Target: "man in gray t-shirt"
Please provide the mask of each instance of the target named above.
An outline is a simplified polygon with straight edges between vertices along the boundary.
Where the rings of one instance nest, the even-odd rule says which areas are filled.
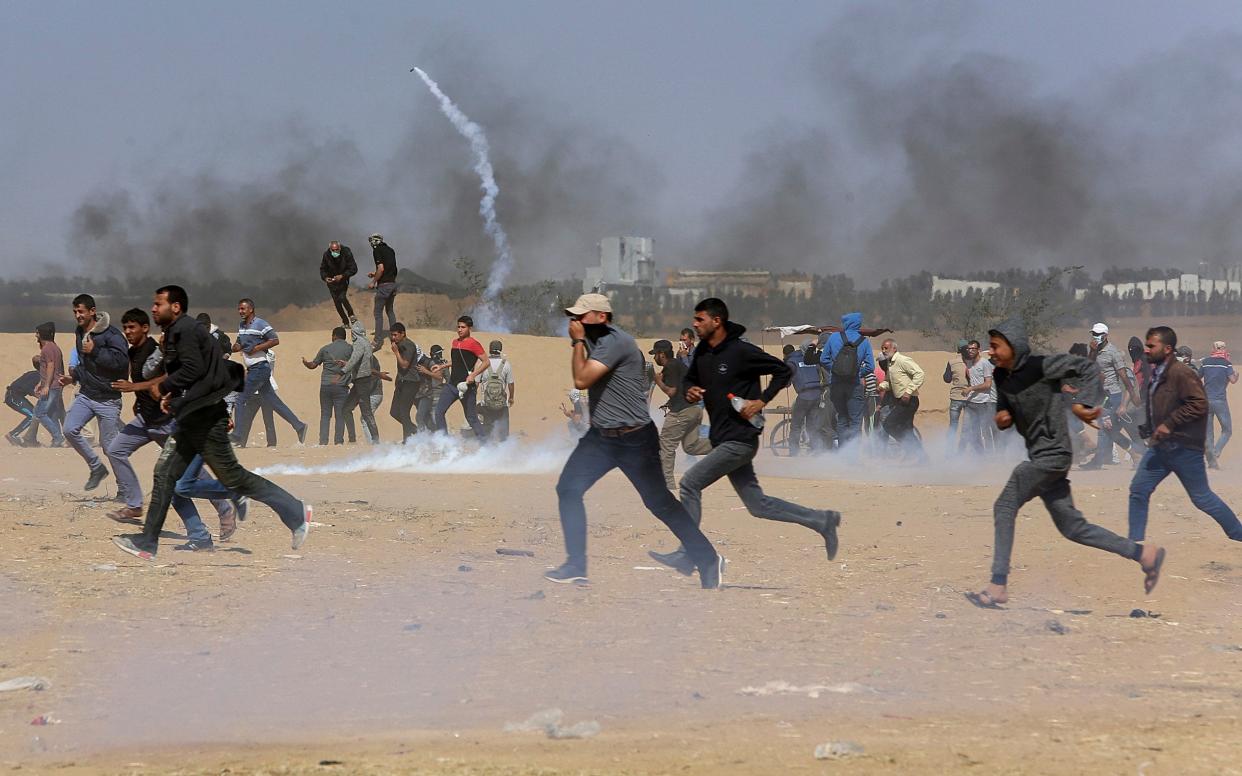
[[[321,412],[319,432],[319,445],[323,446],[328,444],[329,424],[335,414],[335,424],[334,443],[339,445],[344,443],[346,407],[349,389],[349,385],[343,374],[342,364],[351,357],[352,347],[345,341],[345,327],[335,327],[332,333],[332,342],[322,347],[313,360],[301,359],[304,366],[310,370],[322,366],[319,400]]]
[[[1093,460],[1083,465],[1082,469],[1098,469],[1111,462],[1114,443],[1123,449],[1142,448],[1134,411],[1142,405],[1127,359],[1109,339],[1109,329],[1104,323],[1095,323],[1091,331],[1092,340],[1091,349],[1092,357],[1099,369],[1104,390],[1107,395],[1105,406],[1106,415],[1101,421],[1096,453]],[[1132,411],[1125,410],[1127,396],[1130,402]]]
[[[603,294],[584,294],[566,312],[571,318],[568,327],[572,350],[571,365],[574,387],[588,391],[591,425],[566,462],[557,485],[559,513],[567,551],[567,562],[544,575],[548,580],[561,583],[585,583],[587,579],[585,491],[614,468],[620,468],[641,496],[645,506],[679,538],[699,572],[702,588],[720,588],[724,562],[685,509],[666,486],[660,462],[658,433],[647,408],[642,355],[634,339],[613,324],[611,302]]]

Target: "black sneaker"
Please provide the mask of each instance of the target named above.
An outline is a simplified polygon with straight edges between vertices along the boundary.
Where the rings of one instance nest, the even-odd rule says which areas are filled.
[[[215,545],[210,541],[204,542],[192,540],[180,545],[175,545],[173,549],[177,551],[204,552],[215,552]]]
[[[693,574],[695,570],[695,564],[682,547],[671,553],[660,553],[653,551],[648,552],[649,557],[658,562],[673,569],[682,575],[689,576]]]
[[[720,589],[724,584],[724,572],[728,561],[721,555],[717,555],[715,562],[705,568],[699,568],[701,587],[704,589]]]
[[[6,434],[6,439],[13,445],[19,447],[25,447],[23,440],[14,432],[10,432]]]
[[[840,525],[841,519],[840,513],[832,510],[824,510],[823,513],[825,519],[824,526],[817,530],[824,538],[828,561],[836,558],[839,547],[839,542],[836,528]]]
[[[1104,465],[1100,463],[1090,462],[1080,466],[1079,469],[1083,471],[1088,471],[1101,470]]]
[[[113,542],[118,548],[127,553],[144,560],[154,560],[156,553],[156,548],[153,546],[148,549],[141,534],[135,534],[133,535],[122,535],[113,537]]]
[[[304,444],[308,432],[309,426],[308,424],[304,424],[297,430],[298,444]]]
[[[557,568],[546,572],[544,576],[547,580],[558,583],[567,584],[585,584],[589,582],[588,578],[584,569],[576,564],[566,562]]]
[[[250,500],[248,496],[239,496],[230,500],[235,512],[236,518],[239,522],[246,522],[248,515],[248,505]]]
[[[89,491],[96,489],[99,485],[109,474],[107,467],[100,465],[91,469],[88,479],[84,486],[84,490]]]

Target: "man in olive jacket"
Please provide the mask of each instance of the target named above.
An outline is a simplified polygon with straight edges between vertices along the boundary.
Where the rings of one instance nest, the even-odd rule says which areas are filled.
[[[201,456],[223,486],[238,494],[270,506],[292,532],[292,548],[299,549],[306,539],[311,519],[311,507],[271,482],[242,468],[228,439],[229,415],[223,398],[245,382],[239,365],[223,358],[219,343],[206,328],[187,315],[189,297],[180,286],[163,286],[155,292],[151,318],[164,329],[166,379],[152,389],[161,397],[161,408],[175,416],[177,423],[174,454],[161,457],[155,472],[152,495],[142,534],[115,536],[113,542],[125,552],[145,560],[155,559],[161,530],[178,481],[196,454]]]
[[[1207,432],[1208,404],[1202,382],[1194,370],[1173,356],[1177,343],[1176,333],[1170,327],[1158,326],[1147,330],[1144,358],[1154,367],[1146,386],[1146,425],[1139,430],[1147,436],[1148,446],[1135,472],[1130,487],[1129,514],[1129,539],[1143,542],[1147,525],[1150,497],[1156,488],[1170,473],[1176,474],[1194,505],[1214,519],[1230,539],[1242,542],[1242,524],[1232,510],[1210,489],[1205,468],[1205,441]]]

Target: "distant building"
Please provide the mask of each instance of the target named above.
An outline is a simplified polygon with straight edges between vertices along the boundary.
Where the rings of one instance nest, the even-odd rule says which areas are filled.
[[[645,287],[654,288],[657,284],[652,239],[643,237],[607,237],[598,242],[599,266],[585,268],[583,292],[603,291],[611,287]]]
[[[674,297],[690,297],[701,298],[712,295],[721,296],[761,297],[766,296],[775,285],[774,274],[768,271],[750,270],[727,270],[721,271],[699,270],[672,270],[667,275],[666,286],[670,295]]]
[[[932,300],[941,295],[950,296],[958,294],[964,294],[971,291],[987,291],[999,289],[1001,283],[987,281],[950,279],[933,275],[931,296]]]
[[[1197,295],[1201,293],[1210,298],[1213,294],[1227,296],[1242,294],[1242,282],[1235,280],[1214,280],[1187,273],[1175,278],[1112,284],[1103,284],[1100,288],[1105,295],[1123,299],[1133,296],[1137,296],[1145,301],[1153,299],[1160,294],[1175,297],[1185,294]]]

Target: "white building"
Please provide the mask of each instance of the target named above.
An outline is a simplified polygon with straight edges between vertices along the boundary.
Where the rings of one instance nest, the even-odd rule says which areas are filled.
[[[657,282],[653,252],[653,242],[651,238],[639,237],[607,237],[598,242],[599,266],[585,268],[583,292],[603,291],[610,287],[624,286],[629,287],[639,286],[654,287]]]

